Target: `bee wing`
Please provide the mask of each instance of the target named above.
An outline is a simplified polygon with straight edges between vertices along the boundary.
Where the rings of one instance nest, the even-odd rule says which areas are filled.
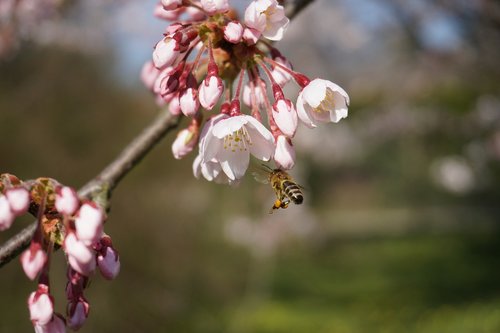
[[[256,181],[264,184],[268,184],[269,182],[269,175],[266,171],[262,170],[252,171],[252,175]]]

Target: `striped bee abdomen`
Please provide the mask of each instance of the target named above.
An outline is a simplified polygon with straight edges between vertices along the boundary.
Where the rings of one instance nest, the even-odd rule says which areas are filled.
[[[295,183],[291,181],[287,180],[285,180],[282,185],[285,194],[293,203],[297,204],[301,204],[303,201],[303,195],[301,190],[299,186]]]

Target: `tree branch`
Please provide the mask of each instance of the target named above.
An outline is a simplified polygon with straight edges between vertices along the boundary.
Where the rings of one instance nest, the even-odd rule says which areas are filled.
[[[89,197],[93,194],[105,190],[108,196],[111,192],[126,175],[151,151],[154,146],[173,129],[178,125],[179,117],[174,117],[167,111],[163,111],[160,115],[133,140],[109,165],[94,178],[82,187],[78,192],[80,197]],[[0,267],[6,264],[22,252],[29,245],[37,226],[37,222],[34,222],[7,241],[0,249]],[[286,0],[285,5],[286,15],[291,19],[293,18],[309,4],[315,0]]]
[[[291,20],[308,5],[314,1],[315,0],[289,0],[285,1],[285,13],[287,17]]]
[[[94,192],[101,191],[104,187],[108,194],[114,189],[127,173],[133,169],[161,139],[178,125],[178,117],[173,117],[166,109],[128,145],[108,166],[79,190],[78,193],[80,197],[90,197]],[[35,231],[38,222],[34,222],[7,241],[0,249],[0,267],[9,262],[28,247]]]

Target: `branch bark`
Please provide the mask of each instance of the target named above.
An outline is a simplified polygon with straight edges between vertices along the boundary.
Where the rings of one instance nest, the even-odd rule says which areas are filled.
[[[105,186],[108,196],[119,183],[153,148],[164,137],[172,130],[177,127],[179,119],[171,115],[168,111],[164,111],[129,144],[118,156],[94,178],[82,187],[78,192],[80,197],[90,197],[94,192],[101,191]],[[37,222],[34,222],[7,241],[0,249],[0,267],[8,263],[28,247],[36,229]],[[315,0],[288,0],[285,4],[286,15],[291,19],[293,18],[309,4]]]

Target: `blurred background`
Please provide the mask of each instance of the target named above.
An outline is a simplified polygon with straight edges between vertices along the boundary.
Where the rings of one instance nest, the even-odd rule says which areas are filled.
[[[116,188],[106,229],[121,254],[122,270],[117,280],[108,283],[97,274],[86,294],[92,310],[83,332],[394,332],[457,333],[500,332],[500,3],[486,0],[411,0],[316,0],[295,18],[283,40],[276,45],[298,70],[311,77],[321,76],[342,85],[352,97],[349,117],[338,124],[326,124],[312,131],[300,128],[295,141],[298,161],[292,174],[305,188],[305,203],[268,215],[274,197],[271,189],[248,176],[237,189],[194,179],[191,169],[193,155],[177,162],[172,156],[170,146],[176,133],[172,133]],[[99,1],[21,0],[14,19],[9,13],[11,1],[0,0],[0,170],[28,180],[44,175],[78,188],[98,173],[158,112],[153,98],[139,80],[139,72],[167,24],[152,17],[155,1]],[[25,277],[17,259],[0,270],[0,332],[32,332],[25,299],[36,286]],[[55,253],[51,276],[57,311],[64,312],[65,263],[62,253]],[[28,216],[0,235],[2,243],[32,221]],[[249,1],[234,1],[242,9]]]

